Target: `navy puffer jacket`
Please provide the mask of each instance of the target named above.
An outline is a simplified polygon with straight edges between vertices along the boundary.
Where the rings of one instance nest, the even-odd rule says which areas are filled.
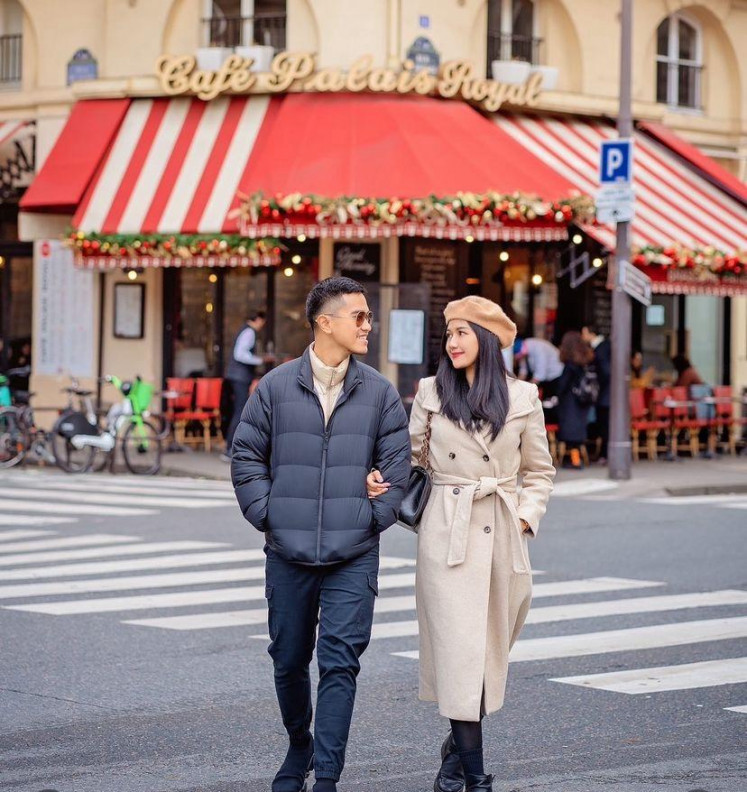
[[[378,543],[380,533],[395,522],[410,472],[410,444],[406,414],[396,389],[374,369],[351,358],[342,391],[325,430],[322,406],[315,392],[308,349],[302,357],[280,366],[264,377],[245,407],[232,446],[232,478],[239,505],[246,519],[266,535],[267,545],[288,561],[312,565],[325,565],[351,559],[366,552]],[[369,501],[366,492],[365,477],[374,466],[392,486],[387,493]]]

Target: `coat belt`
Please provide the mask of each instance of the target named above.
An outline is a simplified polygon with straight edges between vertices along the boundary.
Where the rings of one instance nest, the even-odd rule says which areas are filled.
[[[519,524],[519,516],[511,494],[515,492],[516,476],[502,478],[482,477],[478,480],[468,479],[434,472],[432,485],[442,487],[453,487],[459,489],[456,507],[450,528],[450,538],[447,564],[451,567],[459,565],[465,561],[473,502],[496,494],[507,507],[517,525]]]

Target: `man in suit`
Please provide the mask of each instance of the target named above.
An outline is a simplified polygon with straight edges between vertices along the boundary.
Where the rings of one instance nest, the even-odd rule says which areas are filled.
[[[594,365],[599,383],[599,395],[595,407],[597,418],[597,429],[601,440],[601,444],[599,460],[600,464],[606,464],[608,453],[609,431],[610,398],[611,362],[611,348],[610,341],[598,332],[598,328],[591,324],[587,324],[581,331],[582,339],[589,344],[594,352]]]

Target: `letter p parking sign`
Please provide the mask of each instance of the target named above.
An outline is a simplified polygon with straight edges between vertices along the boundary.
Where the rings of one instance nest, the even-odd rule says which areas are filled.
[[[618,139],[616,140],[602,141],[600,149],[600,160],[599,181],[600,185],[625,183],[630,184],[632,180],[632,168],[633,158],[632,139]]]

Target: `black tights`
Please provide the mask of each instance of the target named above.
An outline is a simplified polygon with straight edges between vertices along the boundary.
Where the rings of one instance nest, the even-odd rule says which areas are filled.
[[[482,735],[482,727],[481,722],[470,722],[450,719],[454,741],[466,778],[468,788],[482,777],[484,773]]]
[[[481,722],[477,722],[454,720],[450,720],[454,742],[459,752],[476,751],[481,751],[483,746],[482,741],[482,726]]]

